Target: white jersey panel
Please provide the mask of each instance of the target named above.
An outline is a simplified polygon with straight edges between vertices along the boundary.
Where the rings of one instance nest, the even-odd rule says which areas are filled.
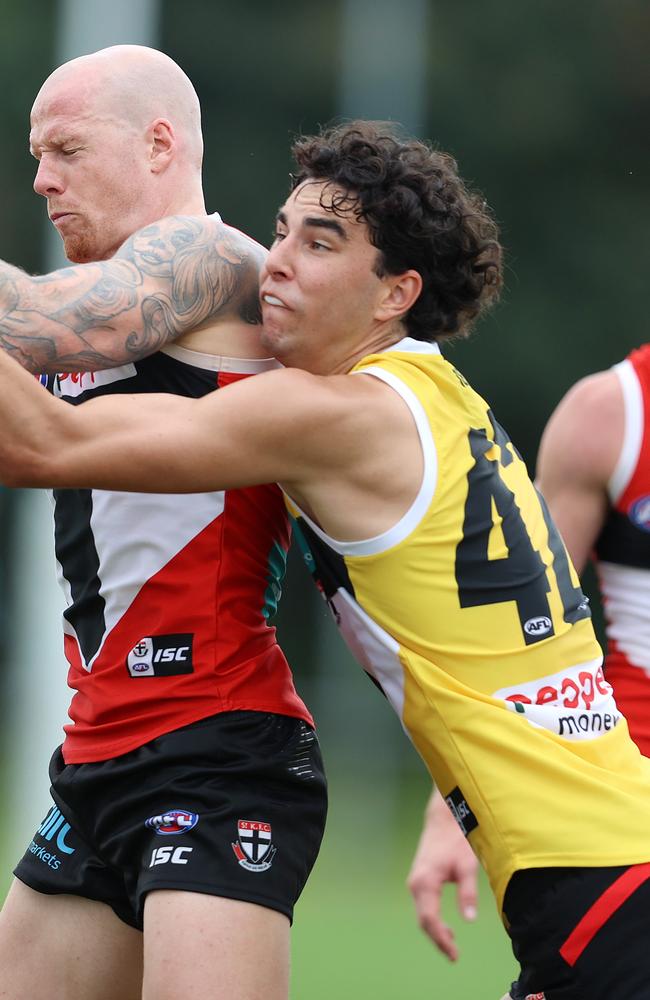
[[[650,673],[650,616],[648,612],[650,605],[650,575],[646,569],[600,561],[598,565],[601,590],[607,609],[607,636],[616,642],[632,666],[638,667]]]
[[[223,512],[225,496],[223,492],[189,495],[120,493],[109,491],[93,491],[93,506],[91,524],[99,561],[100,593],[104,600],[106,629],[103,641],[87,668],[91,669],[94,661],[100,653],[106,638],[133,602],[141,588],[210,523]],[[180,508],[183,512],[182,520],[177,516]]]
[[[644,410],[642,393],[638,378],[631,362],[626,359],[612,368],[619,380],[623,396],[625,417],[623,445],[615,468],[608,485],[608,491],[611,501],[615,505],[629,483],[638,463],[644,432]]]

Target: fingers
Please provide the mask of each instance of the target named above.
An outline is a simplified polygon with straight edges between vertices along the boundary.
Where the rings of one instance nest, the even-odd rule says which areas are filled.
[[[445,955],[450,961],[455,962],[459,956],[459,951],[456,944],[454,932],[442,919],[439,912],[434,913],[430,912],[418,912],[419,923],[421,927],[441,953]]]
[[[457,905],[460,913],[464,920],[471,922],[476,920],[478,913],[478,866],[475,864],[464,869],[458,873],[457,882]]]

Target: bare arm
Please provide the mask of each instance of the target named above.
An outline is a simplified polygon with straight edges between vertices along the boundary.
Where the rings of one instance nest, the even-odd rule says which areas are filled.
[[[188,331],[228,315],[246,323],[260,322],[257,301],[257,281],[262,249],[213,217],[175,217],[166,218],[135,233],[111,260],[68,267],[44,276],[33,277],[10,265],[0,262],[0,346],[30,372],[92,371],[112,367],[145,357]]]
[[[538,458],[537,483],[547,502],[552,516],[563,538],[578,573],[582,572],[605,519],[608,507],[607,484],[615,468],[623,442],[624,428],[624,410],[622,394],[617,376],[611,370],[587,377],[575,385],[562,400],[552,415],[543,435]]]
[[[320,484],[325,492],[349,479],[355,486],[356,469],[364,465],[368,436],[376,422],[368,414],[368,400],[383,402],[402,407],[400,398],[373,379],[316,376],[294,369],[279,369],[249,378],[198,399],[162,394],[104,396],[75,407],[52,396],[11,358],[0,351],[0,478],[9,486],[87,487],[150,492],[200,492],[278,481],[291,485],[300,494],[305,485]],[[383,467],[381,452],[377,459],[378,469]]]

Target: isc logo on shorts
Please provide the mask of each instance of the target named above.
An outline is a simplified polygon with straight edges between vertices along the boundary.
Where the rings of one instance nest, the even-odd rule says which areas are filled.
[[[184,865],[188,863],[188,859],[187,855],[192,852],[193,848],[187,847],[180,847],[162,846],[152,851],[149,867],[168,863]]]
[[[135,678],[159,676],[170,676],[193,673],[192,655],[193,634],[185,633],[143,637],[128,654],[126,664],[130,676]]]

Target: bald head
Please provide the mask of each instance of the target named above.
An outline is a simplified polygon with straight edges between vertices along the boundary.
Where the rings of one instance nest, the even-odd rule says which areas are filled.
[[[48,78],[40,89],[32,109],[32,121],[38,118],[43,107],[58,99],[70,100],[123,127],[131,128],[138,133],[157,119],[165,119],[171,124],[179,144],[179,152],[190,166],[200,169],[203,149],[199,98],[189,78],[171,58],[157,50],[139,45],[118,45],[76,58],[57,68]]]
[[[54,71],[40,89],[31,111],[30,149],[39,162],[34,189],[47,199],[49,215],[62,237],[68,259],[77,262],[102,259],[112,255],[133,232],[166,216],[177,214],[205,214],[201,181],[202,143],[199,100],[189,78],[172,59],[155,49],[122,44],[71,60]]]

